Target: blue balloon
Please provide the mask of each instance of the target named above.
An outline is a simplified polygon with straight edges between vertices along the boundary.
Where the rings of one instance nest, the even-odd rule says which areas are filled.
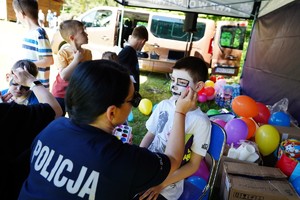
[[[300,195],[300,176],[297,177],[291,182],[294,188],[298,195]]]
[[[130,122],[132,122],[134,118],[132,111],[131,111],[129,115],[127,120]]]
[[[280,111],[278,112],[276,112],[272,114],[271,115],[268,121],[268,122],[270,125],[285,126],[290,127],[290,119],[289,115],[284,112]]]
[[[188,178],[187,177],[187,181],[191,183],[200,189],[203,190],[207,184],[207,183],[203,178],[196,176],[192,176]]]
[[[156,109],[157,105],[158,104],[155,104],[152,109],[152,112]]]

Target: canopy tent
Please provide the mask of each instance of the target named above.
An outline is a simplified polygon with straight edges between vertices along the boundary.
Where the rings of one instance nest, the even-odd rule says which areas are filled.
[[[248,19],[254,19],[253,28],[242,73],[241,82],[242,92],[258,101],[268,105],[272,105],[286,97],[289,101],[288,112],[300,123],[300,93],[297,88],[300,88],[300,28],[299,24],[300,14],[300,0],[183,0],[179,1],[171,0],[114,0],[125,6],[171,10],[186,12],[193,12],[197,13]]]
[[[115,1],[125,6],[129,6],[145,8],[153,8],[167,10],[172,10],[186,12],[192,12],[206,14],[234,17],[238,18],[253,19],[258,12],[262,15],[266,14],[284,5],[289,3],[294,0],[182,0],[180,1],[170,0],[116,0]]]
[[[284,98],[289,99],[288,111],[298,122],[300,125],[300,94],[299,90],[300,86],[300,28],[299,24],[300,14],[300,1],[294,1],[276,10],[258,18],[253,27],[252,35],[247,52],[246,59],[243,68],[241,80],[241,86],[243,93],[250,96],[256,100],[267,105],[272,105]]]

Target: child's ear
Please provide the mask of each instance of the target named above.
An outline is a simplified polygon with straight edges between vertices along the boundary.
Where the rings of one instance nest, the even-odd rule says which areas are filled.
[[[202,81],[200,81],[196,83],[196,87],[195,88],[198,93],[202,88],[206,87],[205,86],[205,83]]]

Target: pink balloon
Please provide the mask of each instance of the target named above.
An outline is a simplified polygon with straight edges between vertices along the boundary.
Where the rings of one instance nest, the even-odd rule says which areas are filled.
[[[228,121],[225,126],[224,128],[226,132],[227,136],[227,142],[225,142],[229,145],[231,145],[232,142],[234,145],[238,145],[238,142],[241,140],[245,140],[248,134],[248,127],[246,123],[243,120],[239,119],[233,119],[229,121]]]
[[[206,102],[207,100],[207,96],[205,94],[202,94],[198,95],[198,101],[202,103]]]
[[[225,127],[226,123],[224,120],[220,119],[217,119],[213,120],[213,121],[218,124],[223,128]]]
[[[214,93],[213,95],[207,97],[207,100],[213,100],[215,97]]]

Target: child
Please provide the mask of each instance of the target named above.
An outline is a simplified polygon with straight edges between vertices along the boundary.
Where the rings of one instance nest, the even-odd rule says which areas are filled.
[[[16,103],[25,105],[29,105],[38,104],[39,102],[37,98],[30,88],[22,85],[20,85],[14,81],[11,77],[11,74],[7,74],[7,76],[9,83],[9,88],[2,91],[1,92],[2,95],[9,93],[12,95],[10,99],[6,101],[8,102],[12,102],[13,101]],[[33,62],[26,60],[19,60],[13,65],[12,70],[12,71],[17,69],[20,68],[24,69],[29,72],[29,73],[35,77],[37,76],[38,72],[38,70],[36,66]]]
[[[203,88],[208,77],[208,69],[205,63],[201,58],[195,57],[184,57],[176,62],[171,76],[172,80],[171,87],[172,97],[159,103],[146,123],[148,131],[142,140],[140,146],[145,147],[153,151],[164,152],[171,128],[173,125],[173,118],[175,111],[176,101],[183,91],[188,87],[197,92]],[[163,183],[146,191],[141,197],[144,198],[151,194],[152,195],[159,196],[159,199],[178,199],[183,191],[184,179],[195,173],[199,167],[201,160],[205,156],[209,146],[211,126],[210,121],[207,115],[201,111],[199,107],[196,107],[187,113],[185,121],[186,125],[185,129],[186,137],[185,154],[183,158],[182,166],[172,174],[171,173]]]
[[[85,33],[85,28],[83,23],[77,20],[66,20],[61,23],[59,29],[61,35],[64,40],[70,45],[58,51],[57,57],[57,61],[56,65],[57,65],[59,71],[53,84],[52,93],[57,99],[61,106],[65,114],[65,104],[64,99],[69,80],[74,70],[80,62],[86,61],[88,60],[92,60],[92,54],[90,50],[82,48],[81,46],[88,43],[88,36],[86,32]]]
[[[102,59],[111,60],[117,62],[119,62],[118,56],[115,52],[107,51],[102,54]]]
[[[38,75],[37,77],[42,83],[46,88],[49,88],[50,67],[54,62],[52,54],[52,50],[50,44],[46,31],[39,25],[38,18],[38,2],[35,0],[13,0],[13,7],[17,18],[20,22],[28,27],[28,31],[25,35],[22,42],[22,46],[20,54],[21,58],[19,59],[27,59],[35,63],[38,68]]]
[[[147,29],[143,26],[139,26],[133,29],[132,35],[129,36],[128,45],[121,50],[118,55],[120,64],[128,68],[128,69],[133,76],[136,82],[134,85],[136,91],[139,91],[139,83],[140,83],[139,79],[140,73],[137,55],[136,53],[141,50],[148,39],[148,33]]]

